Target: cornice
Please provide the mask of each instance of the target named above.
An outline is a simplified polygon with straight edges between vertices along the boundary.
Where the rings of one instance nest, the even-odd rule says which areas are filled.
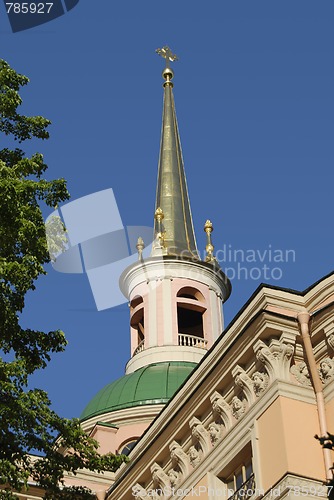
[[[133,289],[137,286],[142,283],[156,282],[160,280],[178,278],[191,279],[206,284],[214,290],[217,295],[221,296],[222,300],[226,301],[231,291],[229,280],[225,276],[219,267],[216,268],[210,264],[197,260],[189,260],[180,258],[164,257],[146,259],[142,262],[140,261],[128,267],[122,274],[120,278],[120,287],[122,292],[125,296],[130,297]]]
[[[146,405],[138,406],[101,414],[81,422],[81,426],[85,432],[89,432],[96,426],[98,422],[110,424],[120,427],[120,426],[135,423],[145,423],[150,422],[160,413],[164,406],[160,404],[155,405]]]

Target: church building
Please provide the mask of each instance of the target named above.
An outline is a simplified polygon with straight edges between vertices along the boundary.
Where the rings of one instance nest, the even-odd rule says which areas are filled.
[[[123,271],[119,285],[129,302],[131,353],[124,375],[102,388],[84,409],[80,418],[84,430],[99,442],[101,452],[126,453],[130,460],[115,473],[95,474],[85,470],[68,479],[68,484],[85,485],[94,491],[98,499],[110,500],[185,499],[201,498],[207,500],[278,499],[294,496],[325,499],[330,491],[325,482],[332,480],[333,455],[331,450],[322,447],[314,437],[334,433],[334,274],[328,275],[303,292],[266,284],[260,285],[226,329],[223,322],[223,304],[231,294],[231,284],[215,259],[212,238],[213,225],[208,219],[203,227],[207,237],[205,260],[201,260],[197,247],[187,187],[173,93],[173,71],[170,65],[176,58],[167,46],[157,51],[164,57],[163,88],[164,96],[161,141],[154,220],[154,239],[150,257],[143,258],[144,243],[138,234],[138,260]]]

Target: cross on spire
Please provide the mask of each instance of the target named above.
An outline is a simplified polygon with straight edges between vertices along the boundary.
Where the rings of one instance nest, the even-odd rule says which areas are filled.
[[[173,54],[171,50],[168,46],[164,46],[164,47],[156,49],[156,53],[162,57],[166,60],[166,68],[169,68],[169,62],[173,62],[179,59],[178,58],[175,54]]]

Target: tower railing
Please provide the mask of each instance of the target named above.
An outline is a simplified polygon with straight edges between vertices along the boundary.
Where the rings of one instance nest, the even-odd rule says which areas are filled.
[[[144,338],[138,345],[135,350],[134,349],[133,356],[134,356],[139,353],[143,351],[144,349]]]
[[[208,342],[207,340],[196,336],[180,333],[178,335],[178,344],[179,346],[190,347],[195,347],[207,350],[207,346]],[[137,355],[145,349],[144,342],[144,338],[138,345],[135,349],[133,353],[133,356]]]
[[[208,342],[207,340],[196,336],[180,333],[178,335],[178,342],[179,346],[194,347],[202,348],[207,350],[207,346]]]

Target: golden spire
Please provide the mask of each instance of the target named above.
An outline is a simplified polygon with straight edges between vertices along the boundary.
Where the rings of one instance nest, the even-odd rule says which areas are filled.
[[[171,81],[174,75],[169,62],[177,60],[177,56],[171,52],[168,46],[155,51],[166,60],[166,66],[162,74],[164,81],[164,97],[161,140],[156,199],[156,210],[161,208],[164,216],[163,223],[163,230],[161,229],[162,221],[155,220],[155,237],[162,232],[164,236],[163,240],[167,255],[193,256],[198,258],[198,254],[194,232],[185,174],[174,100]]]

